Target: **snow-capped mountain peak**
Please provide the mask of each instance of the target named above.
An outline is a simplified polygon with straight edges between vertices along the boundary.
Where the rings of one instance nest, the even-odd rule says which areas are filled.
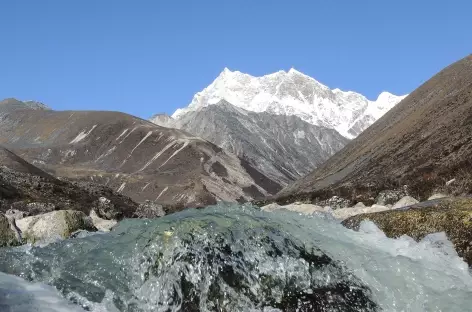
[[[339,89],[332,90],[318,81],[294,68],[290,68],[287,72],[282,70],[268,75],[258,77],[224,68],[218,77],[205,89],[197,93],[188,107],[176,110],[172,117],[177,119],[189,111],[194,111],[207,106],[217,104],[222,100],[249,111],[260,112],[266,111],[272,113],[282,115],[295,115],[312,124],[334,129],[346,137],[351,138],[356,136],[391,108],[403,98],[387,92],[382,92],[376,101],[371,101],[361,94],[351,91],[343,91]]]

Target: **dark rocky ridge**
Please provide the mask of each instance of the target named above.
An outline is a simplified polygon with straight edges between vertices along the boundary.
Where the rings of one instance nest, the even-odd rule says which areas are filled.
[[[81,187],[77,184],[59,180],[47,173],[27,162],[12,152],[0,146],[0,212],[4,213],[9,209],[14,209],[26,212],[27,215],[34,215],[55,210],[63,210],[67,209],[81,211],[88,215],[91,209],[96,208],[98,214],[102,217],[108,219],[113,218],[120,219],[126,217],[132,217],[138,205],[129,198],[102,186],[88,185],[87,188]],[[107,216],[98,209],[100,197],[107,197],[112,205],[112,211],[107,211]]]
[[[88,111],[58,111],[34,110],[16,103],[16,109],[3,111],[0,104],[0,143],[40,168],[56,176],[70,180],[86,181],[104,185],[137,201],[152,200],[166,205],[189,206],[201,206],[215,203],[218,200],[234,201],[238,199],[247,200],[271,194],[248,174],[247,169],[242,166],[239,158],[204,140],[193,136],[181,130],[164,128],[139,118],[118,112]]]
[[[472,56],[468,56],[443,70],[416,90],[315,171],[283,189],[275,198],[280,203],[298,201],[314,201],[336,195],[356,201],[362,201],[374,198],[381,190],[398,188],[408,184],[411,195],[423,201],[434,192],[445,187],[445,182],[455,178],[454,182],[447,186],[452,194],[463,194],[472,192]]]

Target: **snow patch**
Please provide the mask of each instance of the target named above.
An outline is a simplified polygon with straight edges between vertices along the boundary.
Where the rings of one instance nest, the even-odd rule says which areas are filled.
[[[81,141],[87,137],[97,126],[98,125],[94,125],[89,131],[84,130],[77,135],[70,143],[71,144],[77,143]]]
[[[126,129],[115,139],[118,140],[124,135],[127,133],[128,129]]]
[[[124,184],[123,182],[119,188],[118,188],[117,192],[119,193],[123,191],[126,185],[126,182],[124,182]]]
[[[159,194],[156,198],[156,202],[168,189],[168,186],[166,186]]]

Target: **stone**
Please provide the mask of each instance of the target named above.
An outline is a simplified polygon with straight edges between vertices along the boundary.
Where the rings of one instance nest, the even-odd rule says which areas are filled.
[[[24,217],[28,216],[28,213],[26,212],[14,209],[9,209],[5,212],[5,216],[10,219],[18,220],[24,218]]]
[[[320,206],[311,204],[298,204],[296,205],[292,204],[288,204],[290,205],[281,206],[281,208],[300,213],[307,214],[307,215],[310,214],[317,212],[324,211],[324,208]]]
[[[338,219],[339,220],[344,220],[351,217],[356,215],[369,213],[385,211],[385,210],[389,210],[389,208],[385,206],[381,205],[373,205],[370,207],[344,208],[340,209],[338,209],[331,212],[334,218]]]
[[[338,196],[334,196],[326,200],[322,201],[318,203],[321,206],[329,206],[333,209],[337,209],[349,207],[351,205],[351,201]]]
[[[428,198],[428,200],[432,200],[444,198],[448,197],[447,195],[439,193],[436,193],[432,195]]]
[[[355,208],[362,208],[366,207],[364,203],[362,202],[358,202],[357,204],[352,207]]]
[[[146,200],[145,202],[139,205],[135,212],[134,217],[141,218],[147,218],[149,219],[162,217],[166,214],[163,208],[163,206],[156,203],[152,201]]]
[[[11,246],[16,246],[21,244],[22,242],[21,236],[18,230],[15,225],[15,221],[16,220],[7,218],[4,214],[0,214],[0,247]]]
[[[406,209],[394,209],[381,212],[358,215],[348,218],[341,223],[351,229],[358,230],[361,222],[364,220],[369,220],[373,222],[390,238],[397,238],[403,235],[407,235],[418,241],[422,239],[427,235],[432,233],[445,232],[448,238],[453,244],[459,256],[463,257],[468,264],[472,267],[472,198],[445,198],[435,201],[429,201],[420,203]]]
[[[311,204],[295,203],[287,205],[282,206],[277,204],[278,203],[271,203],[271,204],[261,207],[261,210],[265,211],[269,211],[271,212],[283,209],[291,211],[305,214],[309,215],[315,212],[326,211],[323,207]]]
[[[390,190],[386,190],[379,193],[375,200],[376,204],[385,206],[389,204],[394,204],[399,201],[403,197],[408,195],[408,188],[409,187],[405,186],[404,187],[400,189]]]
[[[105,197],[99,197],[98,202],[96,208],[98,212],[98,213],[101,217],[109,220],[114,219],[117,217],[118,213],[114,205],[111,201],[111,200]]]
[[[60,210],[24,218],[16,221],[17,226],[21,231],[25,240],[31,243],[56,240],[68,238],[72,233],[78,230],[96,231],[97,229],[93,224],[91,218],[87,216],[81,211],[67,210]]]
[[[94,226],[100,231],[107,232],[111,231],[111,230],[118,222],[115,220],[108,220],[100,218],[94,210],[91,210],[90,215],[90,217]]]
[[[405,207],[413,205],[419,203],[419,201],[414,198],[410,196],[403,196],[399,201],[395,203],[391,209],[396,209]]]
[[[266,205],[262,207],[261,206],[261,210],[266,211],[274,211],[280,209],[281,209],[282,205],[281,207],[280,205],[276,203],[272,203],[267,205]]]

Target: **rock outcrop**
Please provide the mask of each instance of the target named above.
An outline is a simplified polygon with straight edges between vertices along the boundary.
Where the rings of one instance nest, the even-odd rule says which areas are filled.
[[[387,210],[382,212],[362,214],[354,216],[343,221],[343,225],[354,230],[358,230],[360,223],[364,220],[369,220],[373,222],[389,237],[396,238],[403,235],[407,235],[419,241],[427,235],[432,233],[441,232],[445,232],[448,238],[454,245],[459,256],[463,257],[468,264],[472,265],[472,198],[445,198],[419,203],[404,209]]]
[[[127,197],[112,191],[108,187],[81,183],[76,183],[60,180],[27,162],[23,159],[9,150],[0,146],[0,212],[4,213],[11,209],[15,210],[16,214],[21,213],[26,217],[58,210],[74,210],[81,211],[88,215],[93,208],[97,208],[100,217],[107,219],[121,219],[125,217],[132,217],[138,205]],[[103,208],[99,199],[106,196],[108,203],[107,209]]]
[[[19,233],[18,232],[15,228],[15,221],[6,217],[5,215],[1,214],[0,215],[0,247],[21,245],[21,237],[19,237]]]

